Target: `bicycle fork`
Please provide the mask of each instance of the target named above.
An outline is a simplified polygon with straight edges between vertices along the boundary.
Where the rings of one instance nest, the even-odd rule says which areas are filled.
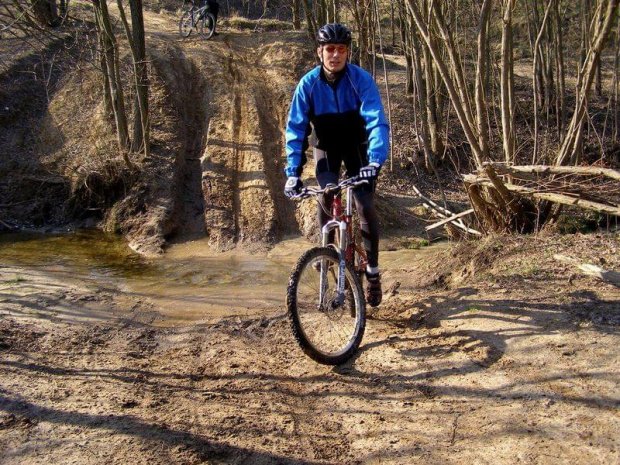
[[[347,207],[344,219],[340,220],[333,219],[326,223],[322,229],[322,245],[326,248],[329,244],[329,237],[332,230],[338,230],[340,247],[337,251],[339,256],[339,261],[337,281],[337,297],[333,303],[334,306],[338,307],[343,305],[345,301],[345,276],[347,256],[348,240],[347,242],[352,206],[351,196],[347,194]],[[320,287],[320,303],[324,302],[324,298],[327,291],[327,271],[324,263],[321,264]],[[333,205],[334,211],[334,218],[338,218],[342,215],[341,211],[342,207],[340,199],[336,198]]]
[[[337,298],[333,303],[334,307],[343,305],[345,298],[344,294],[345,286],[346,254],[347,232],[347,225],[344,221],[330,220],[322,229],[323,236],[322,243],[325,247],[329,246],[329,236],[331,231],[336,229],[339,230],[339,235],[341,247],[337,250],[339,258],[337,281]],[[320,265],[320,283],[319,298],[321,303],[325,302],[325,297],[328,290],[328,274],[327,264],[323,261]]]

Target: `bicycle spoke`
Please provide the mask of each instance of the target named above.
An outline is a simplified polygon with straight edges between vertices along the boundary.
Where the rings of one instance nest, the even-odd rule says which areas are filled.
[[[341,304],[337,304],[338,292],[338,262],[334,260],[322,260],[323,262],[316,260],[309,263],[301,274],[297,291],[297,306],[302,328],[310,343],[319,350],[326,353],[339,352],[348,346],[355,335],[355,330],[357,323],[356,312],[351,310],[351,299],[347,299]],[[319,302],[321,283],[321,272],[324,273],[325,286],[323,302]]]

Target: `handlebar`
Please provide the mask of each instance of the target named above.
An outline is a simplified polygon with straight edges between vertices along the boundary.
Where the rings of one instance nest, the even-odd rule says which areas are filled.
[[[324,189],[312,187],[303,187],[300,193],[291,197],[293,199],[302,199],[322,194],[330,194],[338,192],[344,188],[361,186],[369,183],[369,179],[360,179],[359,176],[356,176],[343,180],[336,185],[332,184],[328,184]]]

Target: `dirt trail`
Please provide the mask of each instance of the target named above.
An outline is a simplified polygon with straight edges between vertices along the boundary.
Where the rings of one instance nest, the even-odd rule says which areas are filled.
[[[204,86],[196,86],[196,93],[192,95],[193,105],[205,106],[205,117],[198,120],[204,124],[204,148],[201,155],[202,191],[205,204],[205,221],[207,233],[214,247],[224,251],[239,244],[260,244],[271,243],[278,238],[297,229],[293,204],[285,201],[281,187],[284,183],[283,166],[283,131],[286,107],[294,81],[290,70],[274,59],[286,46],[287,34],[254,34],[241,32],[222,35],[210,42],[190,43],[184,47],[187,58],[197,65],[196,78],[204,81]],[[298,35],[290,35],[289,40],[299,40]]]
[[[551,258],[554,253],[599,257],[611,269],[618,269],[619,239],[584,237],[582,244],[556,238],[486,242],[477,250],[450,249],[385,270],[388,295],[380,308],[372,312],[358,358],[338,368],[319,366],[307,358],[295,344],[282,305],[266,310],[263,317],[236,316],[209,323],[163,329],[152,326],[161,311],[146,295],[136,296],[31,268],[0,266],[0,462],[8,464],[51,463],[390,463],[617,463],[620,453],[620,369],[620,292],[613,285],[582,276]]]

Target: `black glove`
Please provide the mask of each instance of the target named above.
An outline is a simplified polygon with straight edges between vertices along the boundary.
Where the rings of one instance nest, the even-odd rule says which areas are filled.
[[[297,177],[289,177],[285,185],[284,191],[285,197],[291,198],[296,195],[300,194],[302,189],[303,185],[302,181]]]
[[[376,163],[371,163],[366,166],[362,167],[359,172],[359,179],[366,179],[370,181],[374,180],[378,177],[380,169],[380,165]]]

